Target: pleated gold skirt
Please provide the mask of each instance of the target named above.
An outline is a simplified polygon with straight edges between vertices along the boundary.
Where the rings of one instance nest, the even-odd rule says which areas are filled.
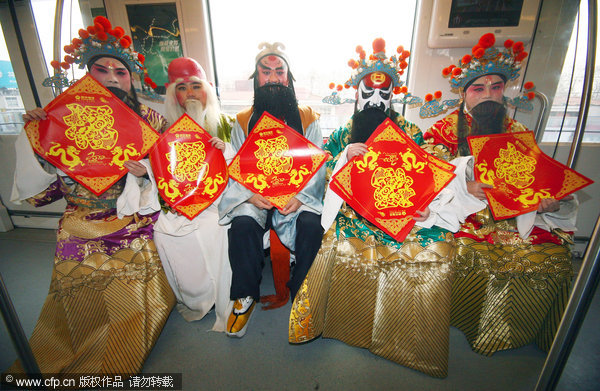
[[[452,291],[451,324],[461,330],[465,335],[473,351],[485,355],[491,355],[498,351],[517,348],[534,342],[545,351],[549,350],[557,330],[569,297],[572,277],[572,265],[571,252],[567,246],[550,243],[539,244],[507,245],[478,242],[471,238],[457,238],[457,254],[453,263],[453,268],[455,272]]]
[[[433,242],[423,247],[417,242],[405,241],[400,251],[394,248],[376,243],[371,237],[365,241],[355,237],[347,238],[342,234],[337,240],[335,225],[324,236],[322,246],[293,303],[289,325],[289,343],[307,342],[320,336],[337,339],[350,345],[369,349],[372,353],[435,377],[446,377],[448,365],[450,306],[452,274],[450,264],[454,246],[452,237],[449,233],[446,241]]]
[[[168,282],[151,236],[152,220],[147,218],[104,219],[105,224],[78,223],[79,229],[70,224],[80,219],[81,209],[76,208],[67,211],[61,223],[50,290],[30,340],[30,345],[42,373],[57,376],[70,373],[89,374],[120,374],[127,375],[139,373],[145,360],[153,347],[175,303],[175,298]],[[17,373],[24,372],[18,360],[7,372]],[[74,244],[78,246],[81,241],[80,252],[73,252]],[[90,216],[89,208],[83,214]],[[109,222],[116,226],[109,227]]]

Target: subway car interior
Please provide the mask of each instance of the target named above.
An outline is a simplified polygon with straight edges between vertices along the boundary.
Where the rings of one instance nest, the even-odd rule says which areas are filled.
[[[600,299],[596,291],[599,277],[600,213],[600,72],[596,75],[598,6],[596,0],[402,0],[359,1],[175,0],[4,0],[0,2],[0,134],[0,267],[3,323],[0,327],[0,370],[5,371],[27,351],[27,345],[47,295],[57,241],[58,224],[67,204],[64,200],[41,207],[11,202],[16,157],[15,141],[25,125],[22,116],[28,110],[49,105],[62,91],[42,84],[53,72],[51,60],[63,61],[63,48],[100,14],[132,36],[134,49],[145,56],[148,72],[156,84],[154,98],[140,97],[141,102],[163,114],[167,65],[173,58],[192,57],[202,65],[211,84],[216,88],[222,111],[232,116],[252,104],[255,58],[260,42],[281,42],[285,47],[298,101],[320,113],[320,125],[324,139],[347,121],[356,108],[350,103],[333,105],[326,102],[336,84],[347,79],[349,72],[348,59],[357,57],[357,44],[369,49],[374,39],[382,37],[389,53],[400,46],[411,53],[401,77],[412,97],[422,98],[420,105],[413,101],[394,103],[395,110],[424,131],[442,117],[420,118],[420,107],[432,99],[457,99],[441,70],[459,62],[484,33],[494,33],[497,46],[506,40],[521,41],[529,55],[523,61],[518,77],[507,83],[505,95],[512,98],[524,93],[527,81],[536,87],[529,101],[534,110],[509,109],[508,114],[534,132],[538,146],[547,155],[595,182],[577,192],[579,204],[572,249],[574,272],[568,304],[549,352],[532,344],[486,356],[473,352],[462,331],[450,326],[447,377],[437,379],[336,339],[318,338],[310,343],[294,345],[287,342],[292,301],[274,310],[256,311],[245,338],[231,338],[210,329],[215,321],[214,310],[198,321],[187,322],[173,309],[144,364],[142,374],[182,374],[182,390],[597,390],[600,383],[600,338],[596,327],[600,322]],[[260,290],[267,295],[275,290],[270,262],[266,259]],[[81,79],[85,71],[72,67],[67,71],[69,79]],[[341,89],[338,96],[353,98],[353,92]]]

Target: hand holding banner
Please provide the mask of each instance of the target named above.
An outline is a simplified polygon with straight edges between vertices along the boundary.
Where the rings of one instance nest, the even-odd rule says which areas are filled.
[[[260,194],[270,201],[277,209],[282,209],[292,197],[299,193],[325,162],[327,158],[327,154],[292,128],[269,114],[265,112],[252,130],[229,166],[229,176],[255,193]]]
[[[212,137],[185,113],[163,134],[150,153],[150,159],[154,175],[161,197],[173,208],[191,220],[216,200],[227,186],[228,179],[227,166],[222,152],[211,145],[209,141]]]
[[[467,138],[470,147],[475,160],[474,174],[477,181],[494,186],[484,189],[490,208],[495,219],[506,219],[537,210],[541,199],[548,198],[560,199],[594,182],[593,181],[551,158],[542,152],[536,144],[533,132],[517,132],[480,136],[471,136]]]
[[[425,152],[390,119],[386,119],[373,133],[365,143],[369,150],[365,155],[354,157],[333,176],[328,186],[362,216],[400,242],[403,241],[414,225],[416,212],[424,209],[447,184],[455,177],[454,166]]]
[[[98,196],[109,188],[129,171],[122,164],[128,160],[141,160],[159,138],[159,134],[130,108],[91,76],[85,75],[44,108],[48,119],[41,121],[30,121],[25,124],[25,130],[34,151],[43,158]]]

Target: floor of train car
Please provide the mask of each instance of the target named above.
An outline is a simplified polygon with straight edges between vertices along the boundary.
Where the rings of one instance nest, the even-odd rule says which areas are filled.
[[[183,390],[368,390],[379,389],[426,390],[533,390],[546,355],[533,344],[516,350],[496,353],[493,357],[484,357],[471,351],[462,333],[452,327],[450,332],[449,376],[444,379],[436,379],[376,356],[364,349],[352,347],[336,340],[322,338],[306,345],[294,346],[287,343],[288,317],[291,305],[269,311],[256,310],[245,337],[241,339],[228,338],[224,334],[208,331],[214,321],[214,311],[200,321],[187,324],[177,311],[173,311],[157,343],[144,366],[143,373],[183,373]],[[31,334],[48,289],[55,242],[55,231],[49,230],[20,228],[6,233],[0,233],[0,271],[26,334]],[[595,390],[600,380],[600,338],[596,330],[600,320],[600,295],[597,291],[557,390]],[[0,328],[0,371],[6,369],[17,356],[3,324]],[[266,266],[261,289],[266,294],[274,291],[270,268]]]

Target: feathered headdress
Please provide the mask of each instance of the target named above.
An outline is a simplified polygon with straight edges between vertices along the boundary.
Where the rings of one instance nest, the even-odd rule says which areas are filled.
[[[349,60],[348,64],[352,70],[350,78],[343,85],[332,83],[329,84],[329,88],[333,90],[332,94],[321,100],[325,103],[333,104],[354,103],[355,99],[343,99],[337,94],[345,88],[348,89],[351,87],[357,89],[360,82],[364,77],[375,72],[381,72],[387,74],[391,79],[394,86],[393,93],[397,95],[404,94],[404,97],[400,99],[393,99],[392,103],[413,104],[417,104],[423,101],[419,98],[414,96],[407,92],[407,88],[404,83],[400,78],[408,66],[407,60],[410,55],[409,51],[400,46],[396,50],[398,55],[395,54],[388,58],[385,53],[385,40],[382,38],[377,38],[372,42],[373,54],[367,57],[366,53],[362,46],[357,46],[356,51],[360,57],[357,60],[353,59]]]
[[[503,49],[498,51],[494,46],[496,40],[494,33],[485,33],[472,49],[471,54],[467,54],[460,59],[458,66],[453,64],[442,70],[442,76],[448,78],[453,92],[458,93],[480,77],[485,75],[496,74],[502,77],[507,83],[518,78],[521,67],[521,62],[529,55],[524,50],[523,42],[514,42],[509,39],[504,42]],[[436,90],[435,94],[426,94],[425,101],[419,113],[422,118],[435,117],[460,104],[460,99],[454,99],[441,101],[442,92]],[[532,110],[533,106],[530,101],[534,96],[533,83],[529,82],[525,84],[525,94],[510,99],[505,97],[505,102],[521,110]]]
[[[145,59],[144,55],[135,51],[132,46],[132,40],[130,36],[125,34],[124,29],[119,26],[112,27],[111,23],[105,16],[96,16],[93,24],[85,29],[80,29],[77,37],[73,38],[71,44],[65,46],[64,50],[66,54],[62,62],[55,60],[51,61],[51,65],[55,70],[55,75],[44,80],[43,85],[62,88],[68,86],[74,82],[68,80],[66,72],[74,63],[82,70],[93,58],[100,56],[111,56],[119,59],[127,66],[131,73],[139,75],[142,86],[141,94],[154,99],[161,97],[153,91],[157,86],[149,76],[144,63]]]

